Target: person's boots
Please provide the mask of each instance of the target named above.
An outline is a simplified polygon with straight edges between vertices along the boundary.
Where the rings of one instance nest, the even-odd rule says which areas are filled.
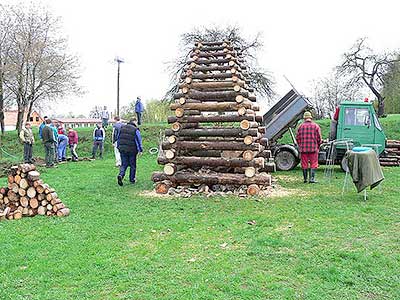
[[[309,181],[307,180],[308,174],[308,169],[302,169],[303,173],[304,183],[307,183]]]
[[[310,169],[310,179],[309,183],[317,183],[317,181],[315,179],[315,175],[316,169]]]

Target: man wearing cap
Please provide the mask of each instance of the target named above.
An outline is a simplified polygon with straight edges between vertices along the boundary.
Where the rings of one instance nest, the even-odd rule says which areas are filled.
[[[296,140],[299,147],[301,160],[301,166],[303,171],[304,183],[308,183],[308,171],[310,174],[310,178],[309,183],[316,183],[315,178],[315,172],[318,167],[318,157],[319,147],[322,141],[321,134],[320,126],[312,121],[312,115],[310,111],[306,111],[303,116],[304,122],[299,126],[296,137]]]

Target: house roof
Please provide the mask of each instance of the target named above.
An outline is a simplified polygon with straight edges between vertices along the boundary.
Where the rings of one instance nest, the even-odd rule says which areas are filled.
[[[88,118],[53,118],[53,120],[56,120],[62,123],[101,123],[101,121],[100,119]]]
[[[18,110],[6,110],[4,113],[4,120],[5,126],[16,126],[18,115]],[[38,114],[39,117],[42,122],[42,118],[40,114],[36,111],[32,111],[31,115],[35,113]],[[24,114],[24,122],[26,118],[26,111]]]

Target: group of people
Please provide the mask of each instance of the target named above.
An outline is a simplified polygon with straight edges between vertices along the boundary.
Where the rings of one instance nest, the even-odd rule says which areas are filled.
[[[39,126],[39,138],[43,143],[45,151],[45,162],[47,167],[54,167],[57,162],[66,161],[66,156],[67,148],[69,145],[73,161],[78,161],[78,156],[76,150],[78,142],[78,133],[70,126],[67,133],[62,124],[58,124],[57,122],[52,122],[52,120],[45,115],[43,123]],[[32,131],[30,122],[26,122],[19,135],[20,139],[24,146],[24,163],[33,163],[33,144],[36,142]]]
[[[116,162],[116,166],[120,169],[117,178],[118,185],[122,186],[127,169],[130,168],[129,182],[133,184],[136,182],[136,163],[137,155],[143,153],[142,141],[141,134],[135,119],[131,119],[127,124],[122,123],[117,115],[114,119],[112,141]],[[63,125],[53,121],[45,115],[43,123],[39,126],[39,137],[44,146],[45,152],[45,161],[46,167],[54,167],[56,162],[66,161],[66,151],[68,144],[70,149],[73,161],[78,161],[78,155],[76,151],[78,143],[78,133],[69,126],[67,134]],[[26,122],[20,133],[19,137],[24,145],[24,159],[25,163],[33,163],[33,146],[35,139],[29,122]],[[106,133],[102,124],[97,124],[93,131],[93,141],[92,158],[96,157],[98,151],[99,155],[102,159]]]

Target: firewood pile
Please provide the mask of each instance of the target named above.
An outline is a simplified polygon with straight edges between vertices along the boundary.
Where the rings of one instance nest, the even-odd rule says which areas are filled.
[[[392,140],[388,140],[387,143],[385,151],[385,155],[381,156],[380,159],[380,164],[383,166],[400,166],[400,141]]]
[[[221,42],[208,42],[196,43],[190,54],[186,65],[181,74],[180,91],[174,95],[175,101],[169,106],[175,115],[167,119],[172,128],[165,131],[165,138],[161,145],[158,159],[158,163],[164,166],[163,172],[154,172],[151,179],[156,183],[155,188],[157,193],[174,193],[181,190],[189,189],[194,193],[205,191],[228,191],[235,193],[238,187],[246,187],[245,193],[249,195],[257,195],[267,186],[271,186],[271,176],[263,171],[274,170],[274,165],[270,151],[264,149],[262,136],[266,129],[260,126],[261,118],[256,116],[259,107],[256,103],[256,97],[251,93],[255,92],[249,85],[245,62],[241,54],[241,50],[227,41]]]
[[[35,165],[31,164],[19,164],[21,165],[11,167],[8,176],[8,186],[6,187],[0,188],[0,220],[11,219],[20,219],[23,217],[31,217],[36,215],[59,216],[67,216],[70,214],[70,210],[62,203],[54,189],[40,179],[40,173],[36,169]]]

